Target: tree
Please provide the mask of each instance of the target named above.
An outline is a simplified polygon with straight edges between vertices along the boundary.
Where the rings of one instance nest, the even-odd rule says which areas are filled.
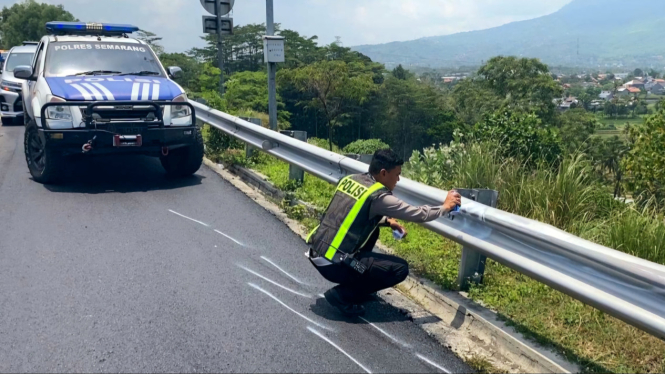
[[[152,32],[143,30],[139,30],[136,34],[136,38],[143,41],[147,43],[155,53],[159,56],[164,53],[164,47],[157,43],[164,38],[158,36]]]
[[[532,59],[500,56],[491,59],[479,69],[478,76],[481,84],[489,89],[507,104],[525,111],[535,111],[539,118],[548,123],[554,123],[557,112],[554,100],[562,95],[562,89],[558,83],[553,80],[549,73],[549,68],[537,59]]]
[[[352,71],[362,69],[342,61],[320,61],[313,64],[284,73],[282,79],[291,80],[299,91],[311,94],[312,98],[306,105],[319,111],[325,116],[328,133],[329,148],[332,150],[334,128],[339,124],[340,117],[348,113],[349,108],[368,99],[371,91],[375,89],[371,74],[366,72],[353,75]]]
[[[630,178],[628,185],[632,190],[639,201],[644,202],[653,197],[661,204],[665,198],[665,154],[663,150],[665,146],[665,110],[661,110],[657,114],[647,117],[643,125],[632,127],[629,131],[629,142],[630,150],[622,160],[622,165]]]
[[[233,74],[226,82],[226,91],[224,98],[229,109],[238,111],[247,110],[251,110],[262,113],[268,113],[268,103],[269,97],[266,72],[257,72],[246,71]],[[288,128],[288,123],[289,113],[284,110],[284,105],[278,92],[277,96],[278,114],[278,122],[282,128]]]
[[[598,126],[598,121],[594,115],[582,109],[571,109],[563,114],[561,117],[561,143],[564,150],[568,153],[573,153],[577,151],[585,151],[589,148],[587,142]]]
[[[412,75],[405,69],[403,67],[400,63],[394,70],[393,68],[392,75],[396,78],[402,80],[404,80],[409,79]]]
[[[159,57],[162,63],[165,67],[174,66],[180,67],[183,71],[183,73],[181,77],[174,79],[185,89],[191,92],[197,92],[194,88],[194,83],[203,72],[203,65],[195,59],[182,53],[162,53]]]
[[[644,77],[644,71],[642,69],[636,68],[633,73],[633,76],[636,77]]]
[[[480,140],[497,141],[500,145],[502,154],[506,157],[513,157],[532,165],[543,161],[552,165],[558,162],[562,153],[560,140],[556,129],[546,125],[534,114],[517,111],[501,110],[485,116],[484,120],[475,126],[474,135]]]
[[[0,28],[2,35],[2,49],[9,49],[14,46],[20,45],[25,41],[38,41],[48,32],[45,28],[45,23],[53,21],[78,21],[72,14],[65,10],[62,5],[54,5],[38,3],[34,0],[25,0],[8,7],[3,7],[1,12],[2,22]]]

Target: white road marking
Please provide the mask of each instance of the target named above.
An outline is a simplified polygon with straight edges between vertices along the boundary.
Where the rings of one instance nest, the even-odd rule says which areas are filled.
[[[248,282],[247,284],[252,287],[262,292],[270,297],[276,301],[289,310],[311,323],[321,328],[328,330],[333,331],[333,330],[315,321],[296,311],[267,291],[256,285]]]
[[[241,265],[236,265],[239,267],[244,270],[253,274],[256,276],[261,278],[270,283],[290,292],[303,297],[310,298],[311,298],[311,296],[307,294],[301,293],[284,286],[256,272]]]
[[[233,241],[237,244],[241,246],[244,246],[244,244],[235,239],[228,235],[218,230],[213,230],[216,232],[219,234],[220,234]]]
[[[412,347],[410,345],[403,342],[396,338],[377,326],[373,323],[362,317],[358,317],[364,321],[384,335],[396,343],[406,348]]]
[[[170,212],[177,215],[182,217],[200,224],[207,227],[209,227],[211,226],[205,223],[194,219],[181,214],[172,210],[169,210],[169,212]]]
[[[89,101],[92,100],[92,97],[89,92],[79,85],[77,84],[71,84],[72,87],[79,91],[82,95],[84,99]]]
[[[452,373],[445,368],[437,364],[425,357],[418,353],[417,352],[416,356],[423,361],[436,368],[444,372],[445,373],[450,374]]]
[[[308,330],[315,334],[327,342],[338,350],[346,356],[365,371],[366,372],[371,374],[371,371],[361,364],[354,358],[346,352],[333,342],[326,337],[321,333],[313,328],[309,326],[308,325]]]
[[[317,295],[320,296],[318,297],[325,298],[325,295],[321,293],[322,294]]]
[[[269,263],[282,272],[289,277],[295,281],[300,284],[305,284],[293,276],[291,275],[265,256],[261,256],[261,258]]]
[[[107,100],[111,100],[111,101],[115,100],[114,95],[105,87],[99,83],[96,82],[92,83],[92,84],[98,88],[107,96]]]

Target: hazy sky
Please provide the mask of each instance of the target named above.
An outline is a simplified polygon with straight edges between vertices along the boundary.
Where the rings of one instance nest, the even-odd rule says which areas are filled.
[[[554,12],[572,0],[274,0],[275,21],[306,36],[318,35],[321,43],[331,43],[338,35],[345,46],[417,39],[421,37],[441,35],[487,28],[519,20],[529,19]],[[81,21],[131,23],[164,37],[163,44],[168,52],[179,52],[203,44],[199,38],[202,34],[201,17],[205,12],[200,4],[200,0],[41,0],[53,4],[62,4]],[[236,25],[265,22],[265,0],[237,0],[232,16]],[[13,5],[17,0],[0,0],[0,6]]]

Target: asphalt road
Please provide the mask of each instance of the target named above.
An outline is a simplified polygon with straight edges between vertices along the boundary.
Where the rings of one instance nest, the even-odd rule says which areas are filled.
[[[203,168],[194,177],[176,181],[166,179],[158,160],[141,157],[129,157],[80,160],[73,163],[74,171],[63,186],[45,186],[31,180],[23,154],[23,127],[0,127],[0,372],[457,372],[472,370],[391,306],[377,299],[368,303],[365,320],[343,318],[319,295],[332,285],[321,278],[304,257],[306,245],[282,223],[210,170]]]

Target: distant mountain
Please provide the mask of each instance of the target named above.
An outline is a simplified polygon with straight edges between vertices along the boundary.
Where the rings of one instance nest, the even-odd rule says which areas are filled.
[[[619,62],[629,66],[652,66],[662,69],[665,65],[665,0],[574,0],[556,13],[534,19],[512,23],[489,29],[442,36],[423,38],[411,41],[351,47],[376,61],[394,64],[398,63],[434,67],[475,66],[497,55],[511,55],[539,58],[550,65],[573,66],[602,66]]]

